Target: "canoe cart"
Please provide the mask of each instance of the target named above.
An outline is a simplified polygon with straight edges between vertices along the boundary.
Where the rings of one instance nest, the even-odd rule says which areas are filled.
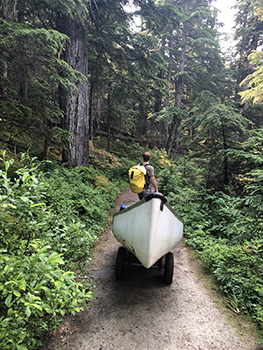
[[[158,193],[150,195],[133,205],[114,214],[113,221],[113,233],[118,242],[122,245],[118,251],[116,261],[116,280],[122,280],[124,276],[125,265],[138,262],[148,269],[153,266],[163,267],[162,262],[165,258],[164,271],[164,283],[171,284],[173,279],[174,261],[174,257],[171,251],[179,244],[183,236],[183,221],[180,217],[169,204],[164,196]]]

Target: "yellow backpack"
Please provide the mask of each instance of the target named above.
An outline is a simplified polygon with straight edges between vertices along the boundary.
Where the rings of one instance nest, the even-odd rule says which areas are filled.
[[[131,191],[134,193],[141,193],[143,190],[145,186],[146,182],[145,177],[146,173],[146,169],[144,165],[137,165],[130,168],[128,173],[129,175],[129,179]]]

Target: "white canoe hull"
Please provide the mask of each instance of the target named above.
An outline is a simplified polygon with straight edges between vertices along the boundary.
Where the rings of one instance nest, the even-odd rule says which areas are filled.
[[[144,267],[148,268],[155,264],[158,260],[178,245],[182,238],[183,234],[183,221],[175,212],[163,196],[157,194],[149,196],[151,198],[142,200],[126,209],[114,214],[113,223],[113,233],[118,242],[134,254]]]

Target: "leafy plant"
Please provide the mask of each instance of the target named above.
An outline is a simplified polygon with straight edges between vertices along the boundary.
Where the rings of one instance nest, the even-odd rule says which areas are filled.
[[[92,297],[89,284],[84,282],[76,282],[74,273],[63,269],[64,261],[61,254],[51,251],[49,246],[44,246],[42,242],[37,240],[30,241],[30,255],[19,254],[15,255],[3,250],[1,252],[0,267],[2,272],[0,278],[1,302],[0,325],[0,346],[4,349],[32,349],[41,344],[40,339],[44,332],[53,327],[57,327],[63,315],[68,314],[74,315],[85,307],[86,303],[90,301]]]
[[[185,177],[178,171],[180,164],[179,163],[161,171],[160,182],[161,189],[167,197],[169,202],[182,217],[184,221],[185,242],[199,253],[200,258],[216,280],[228,301],[228,306],[236,313],[246,313],[253,317],[256,323],[262,328],[263,322],[263,300],[262,296],[263,270],[262,209],[263,192],[262,187],[262,170],[256,170],[247,175],[247,185],[244,191],[245,195],[241,198],[237,195],[205,190],[197,187],[197,183],[192,182],[191,177]]]
[[[57,169],[45,177],[47,186],[46,197],[47,202],[54,211],[64,220],[64,218],[70,217],[76,221],[81,220],[88,228],[90,232],[99,233],[105,226],[106,219],[112,203],[118,193],[119,190],[113,182],[111,182],[94,169],[90,168],[79,167],[72,169]]]
[[[48,169],[43,164],[25,154],[21,158],[22,167],[17,170],[11,179],[8,173],[14,161],[12,159],[6,160],[3,153],[3,168],[0,172],[0,268],[2,272],[0,279],[0,348],[21,350],[34,349],[41,344],[41,337],[45,331],[58,326],[64,315],[69,314],[73,315],[83,309],[92,298],[92,290],[93,286],[87,274],[87,265],[91,258],[91,248],[97,240],[97,234],[103,230],[112,203],[118,192],[116,186],[100,173],[92,168],[78,168],[70,170],[61,168],[53,168],[51,173],[43,175],[41,168]],[[79,271],[78,276],[72,271]]]

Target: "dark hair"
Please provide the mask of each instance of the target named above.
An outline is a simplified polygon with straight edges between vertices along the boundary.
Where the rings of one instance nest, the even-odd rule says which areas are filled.
[[[143,155],[143,159],[144,161],[148,161],[152,158],[151,157],[149,152],[145,152]]]

